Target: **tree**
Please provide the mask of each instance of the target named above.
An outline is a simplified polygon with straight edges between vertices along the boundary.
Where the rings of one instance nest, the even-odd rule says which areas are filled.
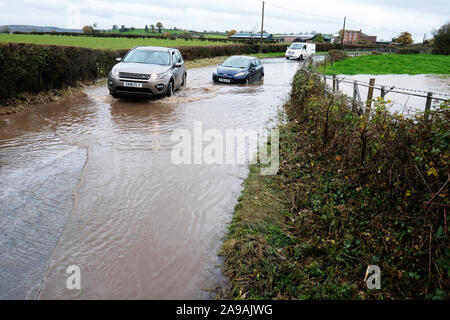
[[[85,34],[92,34],[94,30],[93,29],[91,26],[85,26],[82,28],[82,32]]]
[[[114,24],[112,27],[112,30],[116,31],[117,29],[118,31],[118,25]]]
[[[145,32],[148,33],[149,31],[148,27],[149,26],[145,25]]]
[[[408,45],[412,43],[413,43],[412,35],[409,32],[405,31],[406,32],[402,32],[397,38],[394,39],[393,38],[394,42],[400,43],[403,45]]]
[[[158,32],[161,33],[162,32],[163,24],[161,22],[157,22],[156,27],[158,28]]]
[[[237,33],[237,31],[235,30],[229,30],[231,31],[227,32],[227,36],[230,37]]]
[[[153,33],[155,33],[155,25],[151,24],[150,26],[152,34]]]
[[[434,37],[434,41],[433,48],[434,46],[434,51],[439,54],[443,54],[447,55],[450,54],[450,22],[447,22],[446,24],[442,26],[438,31],[434,30],[433,33]]]
[[[320,33],[318,34],[317,34],[315,38],[315,42],[319,43],[323,43],[324,41],[324,39],[321,33]]]

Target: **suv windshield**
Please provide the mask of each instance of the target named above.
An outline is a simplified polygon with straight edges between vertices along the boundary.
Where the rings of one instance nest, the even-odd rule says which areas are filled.
[[[302,44],[296,43],[292,43],[294,44],[291,44],[290,48],[293,49],[302,49],[304,45]]]
[[[243,57],[229,57],[222,65],[223,67],[242,68],[247,68],[250,62],[251,61],[247,58]]]
[[[136,49],[128,53],[122,62],[129,63],[133,63],[154,64],[168,66],[170,63],[170,56],[168,52],[161,51],[157,51],[143,50]]]

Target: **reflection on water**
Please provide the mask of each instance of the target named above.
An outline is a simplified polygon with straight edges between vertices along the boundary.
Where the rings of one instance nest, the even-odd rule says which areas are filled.
[[[247,168],[239,165],[172,165],[169,155],[173,146],[170,136],[174,129],[192,129],[195,121],[202,121],[204,129],[261,128],[273,117],[290,90],[291,80],[300,63],[281,59],[264,60],[266,77],[263,83],[246,86],[214,85],[211,80],[212,67],[188,70],[188,86],[170,98],[146,101],[117,100],[110,98],[105,87],[88,88],[84,95],[61,102],[38,107],[33,111],[0,119],[0,223],[1,267],[0,298],[59,298],[70,299],[113,298],[142,299],[210,298],[210,291],[201,289],[227,285],[220,273],[220,261],[217,252],[236,203]],[[66,289],[66,267],[77,264],[81,269],[81,291]]]

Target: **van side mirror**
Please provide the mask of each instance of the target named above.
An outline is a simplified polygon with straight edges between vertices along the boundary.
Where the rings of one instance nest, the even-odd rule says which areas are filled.
[[[178,62],[174,63],[174,65],[175,68],[179,68],[183,65],[182,64],[181,62]]]
[[[117,57],[116,60],[117,62],[121,62],[122,60],[122,58],[121,57]]]

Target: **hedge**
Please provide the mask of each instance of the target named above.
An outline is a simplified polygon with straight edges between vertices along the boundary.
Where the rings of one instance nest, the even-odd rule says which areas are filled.
[[[37,92],[58,89],[73,85],[79,81],[85,82],[106,76],[109,71],[116,63],[115,58],[124,56],[127,50],[103,50],[75,47],[26,44],[0,44],[0,69],[2,73],[0,80],[0,101],[16,96],[22,92]],[[259,45],[234,44],[226,46],[196,47],[183,47],[179,48],[185,60],[240,54],[250,54],[259,52]],[[274,44],[265,44],[262,52],[281,52],[286,49],[286,45]]]
[[[0,45],[0,69],[2,72],[0,79],[0,100],[10,98],[22,92],[36,92],[62,88],[72,85],[79,81],[89,81],[105,75],[113,65],[117,54],[113,51],[71,47],[55,46],[45,46],[29,44],[7,44],[5,45]]]

